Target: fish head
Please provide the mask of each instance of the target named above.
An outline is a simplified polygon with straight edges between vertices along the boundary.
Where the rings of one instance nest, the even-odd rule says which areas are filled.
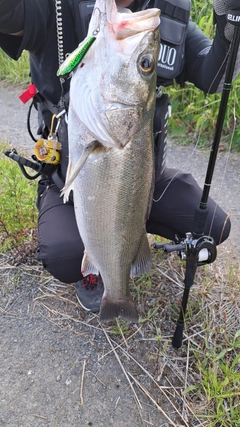
[[[160,17],[160,10],[155,8],[133,13],[126,9],[118,10],[114,0],[97,0],[89,25],[87,38],[95,35],[96,39],[73,74],[71,83],[70,96],[70,106],[91,137],[97,140],[106,147],[114,147],[121,148],[125,146],[143,126],[143,121],[153,118],[155,102],[156,84],[156,68],[160,43],[159,29]]]

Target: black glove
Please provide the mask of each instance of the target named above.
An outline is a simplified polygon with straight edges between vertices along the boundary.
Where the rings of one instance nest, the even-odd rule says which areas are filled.
[[[240,0],[214,0],[213,3],[215,15],[215,20],[219,27],[220,32],[224,34],[225,38],[229,41],[231,41],[233,36],[234,30],[235,25],[240,25]]]
[[[6,14],[7,14],[14,10],[23,0],[0,0],[0,17],[5,15]]]
[[[228,0],[228,1],[227,20],[232,24],[238,26],[240,26],[240,4],[238,0]]]

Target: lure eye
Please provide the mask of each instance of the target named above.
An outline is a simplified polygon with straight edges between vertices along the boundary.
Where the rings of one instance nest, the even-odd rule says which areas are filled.
[[[138,64],[140,72],[145,76],[146,76],[152,73],[154,69],[155,65],[155,62],[153,56],[149,54],[145,54],[140,57],[139,60]]]

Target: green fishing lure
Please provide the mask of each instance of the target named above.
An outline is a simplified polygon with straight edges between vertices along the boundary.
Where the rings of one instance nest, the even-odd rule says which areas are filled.
[[[57,76],[60,77],[68,77],[69,75],[76,67],[82,60],[95,40],[96,40],[96,36],[90,36],[87,40],[83,41],[66,59],[61,65],[58,70],[57,72]]]

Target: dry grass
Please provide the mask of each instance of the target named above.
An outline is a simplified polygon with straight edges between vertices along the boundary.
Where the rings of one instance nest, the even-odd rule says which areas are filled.
[[[166,419],[170,426],[199,426],[234,427],[239,425],[236,418],[239,410],[240,380],[239,358],[240,338],[239,328],[240,308],[240,266],[226,259],[224,249],[214,264],[198,268],[194,285],[191,289],[182,348],[177,351],[172,348],[171,341],[179,311],[183,287],[184,265],[175,255],[155,254],[155,268],[152,273],[132,282],[131,290],[140,315],[140,324],[131,325],[119,320],[104,326],[100,325],[98,316],[83,312],[75,301],[74,285],[65,285],[40,271],[38,267],[21,266],[21,271],[31,275],[35,275],[39,284],[38,293],[34,301],[50,321],[62,328],[79,323],[90,329],[97,329],[104,334],[110,349],[103,357],[107,357],[109,352],[113,352],[124,373],[132,389],[136,404],[141,412],[141,396],[144,395]],[[5,275],[5,282],[12,279],[15,267],[9,265],[5,255],[0,266],[0,273]],[[0,308],[1,313],[7,315],[9,307]],[[171,413],[165,411],[166,405],[171,405]],[[225,412],[225,420],[222,414],[223,407]],[[85,380],[83,372],[81,383]],[[83,403],[82,391],[80,401]]]

